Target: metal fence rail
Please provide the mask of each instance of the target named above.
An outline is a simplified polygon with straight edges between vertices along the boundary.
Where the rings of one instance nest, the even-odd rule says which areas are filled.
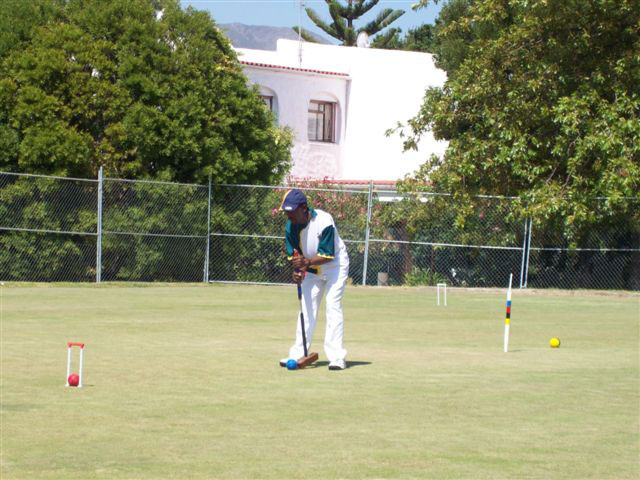
[[[283,252],[285,217],[277,211],[285,186],[202,185],[103,178],[101,171],[97,179],[66,178],[0,172],[0,281],[160,281],[274,283],[290,283],[289,267]],[[636,219],[621,215],[577,235],[567,236],[569,225],[560,215],[541,225],[532,225],[531,220],[511,217],[509,197],[476,196],[472,213],[465,215],[464,225],[458,221],[458,206],[450,195],[427,193],[402,194],[392,190],[378,190],[371,184],[364,190],[334,189],[322,184],[303,185],[312,206],[331,212],[349,252],[351,283],[367,285],[434,285],[443,281],[453,286],[478,287],[504,286],[511,272],[521,288],[584,288],[640,290],[640,227]],[[594,209],[601,208],[608,199],[596,199]]]

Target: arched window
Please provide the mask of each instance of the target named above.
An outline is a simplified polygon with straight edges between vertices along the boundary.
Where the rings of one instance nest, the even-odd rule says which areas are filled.
[[[264,102],[266,107],[278,117],[278,99],[275,91],[267,87],[263,86],[259,86],[260,95]]]

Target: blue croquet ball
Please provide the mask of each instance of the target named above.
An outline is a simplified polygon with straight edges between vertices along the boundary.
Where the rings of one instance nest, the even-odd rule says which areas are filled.
[[[289,359],[286,365],[287,369],[292,370],[293,370],[297,369],[298,365],[296,360],[292,359]]]

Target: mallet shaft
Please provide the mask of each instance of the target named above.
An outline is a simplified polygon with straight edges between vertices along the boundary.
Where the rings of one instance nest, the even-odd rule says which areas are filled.
[[[304,353],[304,357],[308,357],[308,350],[306,337],[305,326],[304,315],[303,311],[302,296],[301,286],[299,283],[297,286],[298,297],[300,304],[300,323],[302,335],[303,347]]]

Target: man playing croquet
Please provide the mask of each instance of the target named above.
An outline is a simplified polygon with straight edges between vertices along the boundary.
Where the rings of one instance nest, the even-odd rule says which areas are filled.
[[[329,213],[309,207],[304,193],[298,189],[292,189],[285,193],[280,209],[288,216],[285,234],[286,253],[294,270],[293,281],[302,287],[302,307],[304,315],[307,344],[309,349],[316,325],[317,315],[322,296],[326,294],[326,326],[324,350],[328,360],[330,370],[343,370],[346,366],[345,360],[347,352],[343,347],[343,315],[341,303],[348,275],[349,260],[346,248],[338,233],[332,217]],[[296,340],[289,351],[289,357],[280,361],[280,366],[285,366],[288,359],[300,359],[304,354],[301,326],[298,321]]]

